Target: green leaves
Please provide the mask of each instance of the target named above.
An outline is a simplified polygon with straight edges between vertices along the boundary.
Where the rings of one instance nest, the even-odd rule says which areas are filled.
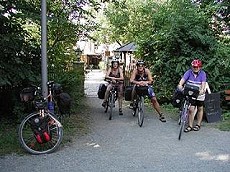
[[[159,91],[159,94],[166,94],[165,96],[170,98],[171,94],[185,71],[190,68],[191,62],[193,59],[198,58],[203,61],[203,68],[208,74],[208,80],[213,90],[211,91],[219,91],[219,86],[225,82],[230,82],[229,67],[229,38],[225,38],[221,39],[211,27],[211,20],[215,12],[218,8],[213,2],[206,1],[199,7],[191,3],[191,0],[180,0],[164,1],[162,2],[156,1],[126,0],[124,4],[118,3],[116,7],[113,3],[107,10],[107,19],[109,22],[110,33],[118,40],[122,40],[124,42],[135,42],[138,46],[138,50],[135,52],[136,58],[144,58],[149,65],[153,74],[157,76],[157,80],[154,88]]]

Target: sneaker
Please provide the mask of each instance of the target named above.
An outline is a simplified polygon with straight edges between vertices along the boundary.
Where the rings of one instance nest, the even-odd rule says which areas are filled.
[[[106,107],[106,102],[103,102],[102,105],[104,107]]]
[[[162,112],[159,116],[159,120],[162,122],[166,122],[166,120],[163,113]]]
[[[133,109],[133,103],[130,103],[129,108],[132,109]]]
[[[119,109],[119,115],[123,115],[122,109]]]

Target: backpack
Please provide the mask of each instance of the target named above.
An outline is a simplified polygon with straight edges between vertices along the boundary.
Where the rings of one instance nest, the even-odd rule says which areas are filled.
[[[72,100],[69,94],[67,93],[62,92],[62,93],[59,94],[56,98],[58,107],[61,114],[70,114],[71,104]]]
[[[102,83],[99,85],[98,92],[97,94],[99,99],[104,99],[105,95],[105,94],[107,87],[104,83]]]

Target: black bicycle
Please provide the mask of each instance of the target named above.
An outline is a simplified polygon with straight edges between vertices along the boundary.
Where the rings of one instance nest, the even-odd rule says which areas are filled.
[[[61,123],[57,120],[57,116],[54,112],[54,107],[51,107],[53,98],[52,91],[53,82],[49,82],[47,83],[49,90],[49,95],[43,99],[42,93],[40,87],[33,87],[33,89],[26,89],[32,91],[31,95],[34,95],[33,104],[36,110],[32,113],[25,117],[20,124],[18,131],[19,141],[22,147],[28,152],[32,154],[42,154],[54,152],[58,148],[61,143],[63,136],[63,127]],[[21,97],[25,97],[26,93],[22,91]]]
[[[138,124],[141,128],[142,127],[144,119],[144,110],[145,112],[144,103],[144,98],[148,93],[148,86],[136,86],[135,88],[136,94],[136,98],[134,99],[133,106],[133,116],[136,116],[137,113],[138,120]]]
[[[199,94],[199,87],[192,85],[186,84],[183,91],[182,90],[184,97],[184,98],[181,109],[179,117],[178,123],[180,126],[178,139],[180,140],[181,138],[182,133],[184,130],[185,126],[188,122],[188,115],[189,109],[191,105],[191,101],[197,98]]]

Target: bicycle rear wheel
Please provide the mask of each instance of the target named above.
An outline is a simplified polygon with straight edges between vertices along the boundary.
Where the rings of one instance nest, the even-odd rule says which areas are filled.
[[[138,110],[137,108],[138,112],[138,124],[141,128],[142,127],[144,119],[144,98],[145,97],[141,96],[139,101],[138,102]]]
[[[41,115],[38,111],[37,113],[32,113],[27,116],[21,123],[18,130],[19,140],[20,143],[22,147],[23,148],[28,152],[32,154],[42,154],[51,153],[55,151],[59,146],[61,143],[63,135],[63,128],[60,122],[53,117],[54,116],[49,113],[45,112]]]

